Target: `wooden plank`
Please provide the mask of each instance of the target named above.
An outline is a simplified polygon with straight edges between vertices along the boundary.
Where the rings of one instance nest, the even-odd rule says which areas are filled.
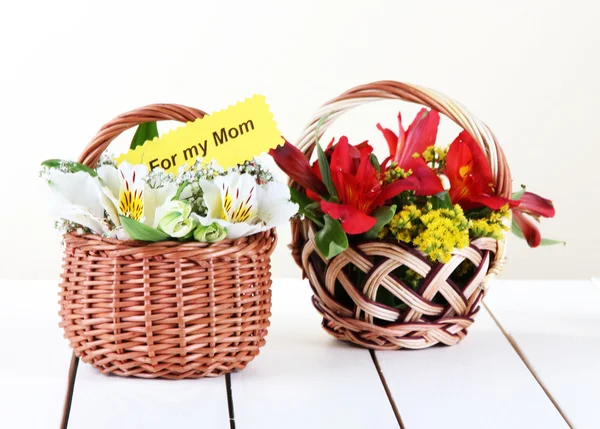
[[[441,427],[445,429],[482,428],[490,429],[497,428],[564,428],[568,426],[495,323],[486,310],[482,307],[468,335],[459,345],[451,347],[442,346],[418,351],[394,351],[376,352],[376,356],[406,428],[426,428]]]
[[[45,281],[18,281],[0,280],[0,324],[2,328],[2,352],[0,356],[0,428],[58,428],[61,422],[64,400],[68,382],[68,375],[71,353],[67,341],[62,338],[62,332],[58,326],[58,283]]]
[[[169,380],[150,380],[104,375],[90,365],[80,362],[77,372],[68,429],[172,428],[202,428],[229,429],[229,422],[225,377],[173,381]]]
[[[379,428],[398,428],[398,424],[384,389],[368,351],[335,340],[322,330],[320,317],[310,303],[311,291],[307,282],[289,279],[281,279],[274,284],[272,318],[266,345],[259,356],[244,370],[232,375],[232,392],[236,425],[237,429],[268,428]]]
[[[548,281],[503,281],[496,285],[486,300],[491,310],[503,327],[514,340],[536,374],[572,425],[578,428],[600,428],[600,416],[597,411],[599,395],[597,390],[600,383],[600,289],[590,281],[558,280]]]

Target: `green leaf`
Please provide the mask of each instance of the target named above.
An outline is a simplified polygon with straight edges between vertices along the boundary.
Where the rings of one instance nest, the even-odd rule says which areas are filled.
[[[323,150],[318,141],[319,130],[323,123],[326,119],[328,115],[321,118],[316,127],[315,136],[315,142],[317,150],[318,158],[318,163],[320,172],[324,183],[331,197],[337,198],[337,193],[335,187],[332,182],[330,169],[328,161],[326,156]]]
[[[511,198],[514,200],[518,200],[522,197],[526,190],[526,187],[523,185],[521,185],[521,190],[520,190],[516,192],[512,193]]]
[[[372,153],[370,155],[370,161],[373,166],[378,174],[382,173],[381,172],[381,167],[379,161],[376,156]]]
[[[364,239],[373,239],[377,238],[379,233],[383,227],[391,221],[396,212],[396,204],[391,206],[384,206],[380,207],[373,211],[370,215],[377,219],[376,224],[368,231],[364,235]]]
[[[434,210],[443,208],[448,209],[452,209],[453,205],[449,195],[448,191],[444,191],[439,193],[432,196],[430,200]]]
[[[540,244],[542,246],[555,245],[559,244],[566,245],[565,241],[558,240],[545,238],[542,238]],[[526,240],[523,234],[515,220],[513,219],[511,227],[512,233],[519,238]]]
[[[162,241],[171,237],[168,234],[130,218],[124,216],[120,216],[120,220],[123,227],[131,239],[144,241],[155,242]]]
[[[300,208],[300,209],[304,209],[309,204],[313,203],[313,200],[308,197],[305,192],[299,190],[293,187],[290,187],[290,196],[291,201],[298,204]]]
[[[333,219],[329,215],[325,215],[324,218],[325,223],[323,228],[315,234],[315,243],[320,252],[328,259],[332,258],[348,248],[348,239],[346,234],[342,228],[341,223],[337,220]]]
[[[323,223],[322,216],[317,212],[319,204],[308,197],[305,193],[294,188],[290,188],[291,201],[298,204],[299,208],[299,213],[307,218],[311,220],[320,227],[323,227]]]
[[[479,208],[472,209],[465,211],[465,216],[470,219],[477,219],[488,218],[491,214],[492,210],[490,208],[486,207],[483,207]]]
[[[134,149],[138,146],[142,146],[146,141],[153,139],[159,135],[156,122],[146,122],[148,123],[143,123],[138,126],[130,145],[130,149]]]
[[[41,165],[48,168],[59,169],[63,166],[71,173],[82,171],[87,173],[94,177],[97,177],[97,172],[93,169],[83,164],[73,161],[64,160],[56,159],[50,159],[41,163]]]

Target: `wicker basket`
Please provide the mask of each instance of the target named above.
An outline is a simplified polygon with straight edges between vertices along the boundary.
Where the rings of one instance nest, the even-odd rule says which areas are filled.
[[[292,255],[309,280],[314,293],[313,304],[323,317],[323,327],[333,336],[371,349],[421,349],[440,343],[453,346],[464,337],[473,321],[490,280],[501,272],[504,264],[504,243],[488,238],[474,239],[467,248],[455,250],[451,260],[445,264],[429,262],[419,251],[402,243],[367,241],[352,245],[340,255],[328,260],[321,255],[314,242],[314,224],[309,220],[294,219],[292,223]],[[327,116],[319,131],[319,138],[333,121],[346,111],[363,104],[386,99],[397,99],[420,104],[436,110],[445,115],[469,132],[485,151],[495,182],[497,195],[511,197],[511,175],[504,155],[492,132],[458,103],[432,90],[393,81],[383,81],[357,87],[346,92],[322,106],[306,128],[296,144],[309,160],[315,147],[316,126],[323,116]],[[465,258],[476,266],[475,273],[463,288],[449,278]],[[393,275],[393,271],[404,265],[425,278],[416,291]],[[407,305],[402,310],[376,302],[375,298],[379,288],[385,288]],[[356,285],[348,274],[349,269],[362,271],[365,279]],[[298,184],[291,182],[298,189],[302,189]],[[342,288],[344,299],[340,299]]]
[[[209,377],[244,368],[259,352],[259,348],[265,344],[271,305],[270,256],[276,245],[275,231],[271,230],[247,237],[210,244],[197,242],[184,243],[173,241],[153,243],[108,239],[95,235],[66,234],[64,260],[60,297],[60,325],[78,357],[107,373],[128,376],[175,379]],[[192,121],[205,115],[202,111],[182,106],[161,104],[144,107],[119,116],[104,126],[84,151],[78,161],[91,167],[95,166],[101,154],[115,137],[125,130],[141,123],[162,120]]]

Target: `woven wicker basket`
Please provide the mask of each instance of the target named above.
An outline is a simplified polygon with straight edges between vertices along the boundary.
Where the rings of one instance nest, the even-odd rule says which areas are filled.
[[[64,260],[60,297],[60,325],[78,357],[107,373],[148,378],[160,377],[174,379],[209,377],[244,368],[259,352],[259,348],[265,344],[271,305],[270,256],[276,245],[275,231],[271,230],[235,240],[226,240],[212,244],[193,242],[184,243],[173,241],[153,243],[108,239],[95,235],[66,234]],[[204,116],[204,112],[183,106],[162,104],[144,107],[119,116],[104,126],[80,156],[79,162],[94,168],[101,154],[115,137],[125,130],[145,122],[164,120],[191,121]]]
[[[504,243],[488,238],[480,238],[472,241],[469,247],[453,251],[452,260],[445,264],[433,264],[415,249],[402,243],[367,241],[352,245],[340,255],[328,260],[321,255],[314,242],[314,224],[309,220],[293,219],[292,224],[292,255],[309,280],[314,293],[313,304],[323,317],[323,328],[333,336],[371,349],[421,349],[440,343],[453,346],[464,337],[473,321],[490,280],[501,272],[504,264]],[[468,131],[484,150],[494,177],[497,195],[509,197],[511,193],[511,176],[504,154],[491,131],[458,103],[435,91],[394,81],[381,81],[353,88],[322,106],[308,125],[296,144],[309,160],[315,148],[317,123],[325,116],[324,122],[319,129],[319,138],[336,118],[354,107],[379,100],[396,99],[420,104],[439,111]],[[476,266],[475,274],[462,288],[449,277],[466,258]],[[393,271],[404,265],[425,278],[416,291],[394,276]],[[406,304],[403,311],[374,301],[379,288],[384,288]],[[350,269],[363,271],[365,279],[356,285],[349,275]],[[289,182],[298,189],[302,189],[297,183]],[[339,299],[343,288],[344,299]]]

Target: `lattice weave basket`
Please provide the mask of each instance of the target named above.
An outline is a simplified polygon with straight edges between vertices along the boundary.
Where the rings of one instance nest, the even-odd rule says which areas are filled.
[[[293,219],[292,224],[292,253],[297,264],[301,267],[313,290],[313,305],[322,314],[324,329],[336,338],[374,349],[420,349],[439,344],[454,345],[464,337],[473,321],[491,279],[501,273],[504,264],[505,248],[504,243],[490,238],[480,238],[472,240],[469,247],[455,250],[449,263],[432,263],[419,251],[409,245],[384,241],[366,241],[353,245],[329,261],[321,255],[314,242],[314,224],[309,220]],[[335,120],[345,112],[363,104],[381,100],[397,99],[415,103],[437,110],[468,131],[484,150],[492,171],[497,195],[507,197],[511,196],[511,176],[504,154],[492,132],[460,104],[437,92],[413,85],[392,81],[381,81],[353,88],[323,105],[316,113],[295,144],[309,160],[315,148],[317,123],[326,117],[318,132],[320,137]],[[476,267],[475,273],[464,286],[459,286],[449,278],[465,258]],[[415,291],[392,273],[402,266],[412,269],[425,279]],[[379,288],[384,288],[407,305],[401,310],[375,301]],[[348,268],[362,271],[366,278],[356,285],[348,274]],[[339,300],[339,288],[343,289],[352,302]],[[296,182],[289,183],[298,189],[302,189]],[[439,293],[444,299],[435,300]]]
[[[259,348],[265,344],[271,305],[270,256],[276,245],[275,231],[271,230],[235,240],[225,240],[214,244],[172,241],[153,243],[107,239],[97,235],[66,234],[62,280],[60,287],[60,324],[75,353],[83,362],[92,364],[103,372],[124,376],[176,379],[210,377],[244,368],[259,352]],[[192,121],[205,115],[202,111],[184,106],[161,104],[144,107],[119,116],[102,127],[79,158],[79,162],[93,168],[104,150],[120,133],[141,123],[164,120]]]

